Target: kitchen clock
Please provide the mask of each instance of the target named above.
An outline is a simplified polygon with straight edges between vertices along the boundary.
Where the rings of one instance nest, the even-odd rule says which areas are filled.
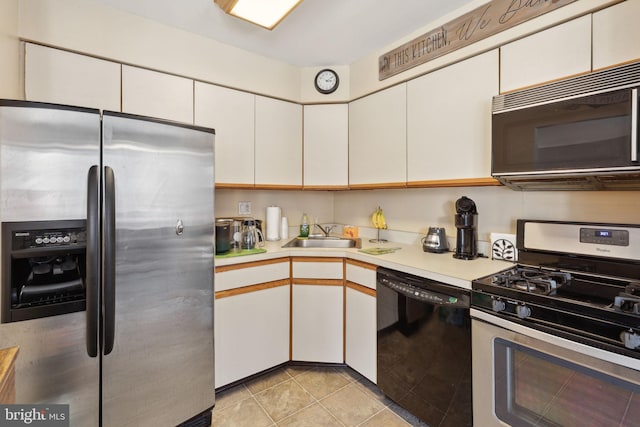
[[[323,69],[317,73],[314,81],[315,87],[317,91],[323,94],[329,94],[334,92],[338,88],[339,82],[339,78],[337,74],[334,70],[328,69]]]

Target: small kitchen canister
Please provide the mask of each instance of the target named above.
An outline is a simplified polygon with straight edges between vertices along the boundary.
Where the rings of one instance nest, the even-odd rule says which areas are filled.
[[[286,216],[281,217],[281,229],[280,233],[281,239],[288,239],[289,237],[289,229],[288,220]]]

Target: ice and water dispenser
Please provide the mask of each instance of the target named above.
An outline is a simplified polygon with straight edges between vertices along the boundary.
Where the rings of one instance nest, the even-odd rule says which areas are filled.
[[[2,250],[1,254],[2,270],[2,305],[2,323],[26,320],[85,310],[86,224],[86,220],[64,220],[60,221],[11,222],[2,223]]]

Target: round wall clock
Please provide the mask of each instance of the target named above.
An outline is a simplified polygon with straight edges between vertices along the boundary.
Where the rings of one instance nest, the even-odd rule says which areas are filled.
[[[317,73],[314,81],[315,87],[317,91],[323,94],[329,94],[334,92],[338,88],[339,82],[339,78],[337,74],[334,70],[328,69],[323,69]]]

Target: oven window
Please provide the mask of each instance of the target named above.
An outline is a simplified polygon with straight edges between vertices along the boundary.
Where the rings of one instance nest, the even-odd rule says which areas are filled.
[[[621,427],[640,426],[640,385],[629,382],[521,345],[498,338],[494,341],[495,411],[498,418],[512,426],[584,426],[597,427],[612,426]]]

